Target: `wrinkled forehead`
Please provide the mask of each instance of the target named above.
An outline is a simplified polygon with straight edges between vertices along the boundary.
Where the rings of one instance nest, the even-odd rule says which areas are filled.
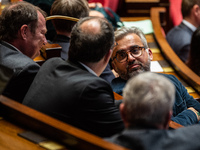
[[[113,51],[112,58],[114,57],[117,51],[122,50],[128,50],[131,48],[129,47],[135,46],[139,46],[143,47],[144,46],[139,36],[133,33],[129,34],[120,39],[116,41],[118,45],[114,47]]]

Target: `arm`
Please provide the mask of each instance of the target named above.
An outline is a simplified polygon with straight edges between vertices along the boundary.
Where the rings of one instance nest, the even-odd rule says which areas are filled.
[[[197,114],[196,111],[200,111],[200,103],[191,96],[189,94],[186,89],[182,84],[176,77],[172,76],[172,80],[176,88],[176,97],[175,104],[173,108],[174,113],[174,117],[172,117],[172,120],[180,124],[185,126],[193,124],[198,123],[199,118],[196,116],[199,116],[195,114]]]
[[[18,69],[16,69],[15,75],[13,77],[6,88],[3,94],[4,95],[17,101],[21,103],[24,98],[24,97],[28,90],[40,67],[35,63],[27,63],[27,65],[22,68]]]
[[[97,134],[103,137],[107,137],[112,135],[118,133],[124,129],[124,125],[120,115],[120,113],[118,109],[115,105],[113,94],[112,90],[108,83],[102,79],[101,80],[90,82],[85,89],[81,97],[82,97],[82,103],[81,103],[83,110],[82,110],[86,115],[88,117],[85,117],[87,122],[91,122],[88,127],[90,128],[94,128],[98,129]]]

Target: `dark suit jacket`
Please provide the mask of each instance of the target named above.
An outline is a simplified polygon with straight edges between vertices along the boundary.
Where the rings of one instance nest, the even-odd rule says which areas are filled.
[[[198,150],[200,149],[200,145],[199,138],[200,140],[200,135],[198,131],[200,131],[200,125],[192,125],[194,126],[190,126],[173,130],[168,130],[148,129],[130,128],[125,130],[121,133],[110,138],[106,139],[106,140],[117,144],[131,149],[138,150]]]
[[[5,66],[11,69],[15,69],[15,72],[13,76],[3,93],[3,95],[4,95],[15,100],[21,103],[32,82],[40,67],[38,64],[33,61],[33,60],[22,53],[14,47],[6,43],[1,41],[0,44],[0,64]]]
[[[180,25],[173,28],[168,32],[166,38],[169,44],[175,52],[180,58],[184,63],[187,59],[188,59],[190,47],[191,39],[193,32],[190,28],[189,28],[182,22]]]
[[[64,61],[60,58],[54,58],[47,60],[42,66],[28,92],[22,104],[24,104],[58,119],[77,127],[90,132],[99,136],[104,137],[110,136],[121,131],[124,127],[119,111],[115,105],[114,100],[112,88],[110,86],[106,81],[87,71],[83,66],[78,63],[73,63],[69,61]]]

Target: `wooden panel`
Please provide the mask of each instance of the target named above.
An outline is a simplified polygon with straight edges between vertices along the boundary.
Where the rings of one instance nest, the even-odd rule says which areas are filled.
[[[40,65],[41,65],[47,60],[50,58],[55,57],[59,57],[61,56],[61,52],[62,48],[59,44],[52,44],[48,43],[46,44],[42,47],[40,51],[40,55],[33,60],[38,63]]]
[[[38,134],[40,134],[46,137],[47,137],[53,141],[57,142],[71,149],[87,149],[85,150],[93,149],[97,150],[106,149],[121,150],[125,150],[127,149],[109,142],[105,141],[101,138],[89,133],[62,122],[30,108],[15,101],[3,96],[0,96],[0,113],[8,124],[7,125],[12,127],[13,123],[14,124],[13,128],[17,128],[16,125],[23,129],[16,129],[17,132],[21,130],[30,130]],[[12,133],[10,138],[6,139],[8,140],[6,141],[11,143],[14,141],[18,147],[21,147],[17,144],[22,144],[23,141],[19,142],[19,143],[15,141],[19,139],[16,136],[17,133]],[[0,121],[0,123],[2,126],[6,124],[3,120],[3,122]],[[12,131],[5,131],[8,132],[14,132]],[[3,127],[2,127],[6,130],[8,129]],[[9,123],[11,122],[12,124]]]
[[[119,16],[124,17],[150,17],[150,9],[153,7],[165,7],[166,9],[166,13],[162,15],[163,20],[161,20],[164,27],[165,32],[167,33],[173,26],[173,24],[170,18],[169,13],[169,8],[170,4],[169,0],[127,0],[120,2],[119,9],[118,7],[118,12]]]

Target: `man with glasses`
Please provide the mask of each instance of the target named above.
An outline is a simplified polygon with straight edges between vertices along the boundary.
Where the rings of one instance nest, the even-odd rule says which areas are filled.
[[[152,51],[148,47],[147,42],[145,36],[141,30],[135,27],[130,28],[124,27],[115,32],[115,41],[119,44],[113,48],[113,53],[111,57],[112,61],[112,65],[114,69],[119,75],[119,77],[114,79],[112,82],[113,91],[121,95],[122,95],[122,91],[128,79],[139,74],[143,72],[150,71],[150,62],[153,58]],[[187,93],[186,89],[176,77],[172,75],[162,74],[163,75],[171,80],[171,82],[175,85],[176,89],[176,94],[175,103],[173,107],[173,115],[172,120],[176,122],[185,126],[193,124],[198,123],[200,119],[199,113],[200,109],[200,103]]]

